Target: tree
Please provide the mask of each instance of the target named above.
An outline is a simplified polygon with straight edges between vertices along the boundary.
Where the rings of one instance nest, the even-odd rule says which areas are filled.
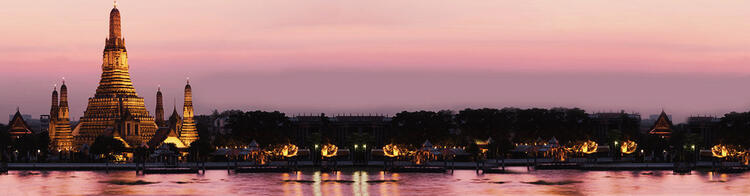
[[[209,139],[207,138],[199,138],[199,139],[191,143],[189,149],[190,154],[189,155],[189,160],[194,160],[192,161],[201,160],[205,160],[205,159],[209,154],[213,152],[215,148],[211,144]]]
[[[399,143],[418,145],[422,142],[427,139],[436,143],[444,144],[451,143],[455,143],[456,137],[450,135],[450,130],[455,130],[456,126],[453,119],[454,116],[451,111],[444,110],[439,112],[426,111],[410,112],[404,111],[397,114],[392,120],[392,124],[395,134],[394,140]]]
[[[9,161],[8,152],[7,153],[8,148],[12,145],[11,140],[10,134],[8,133],[7,128],[4,124],[0,124],[0,161],[5,162]]]
[[[266,143],[277,143],[287,141],[291,130],[291,123],[288,117],[283,113],[276,111],[272,112],[256,111],[251,111],[243,113],[233,113],[228,118],[226,126],[232,130],[232,136],[233,136],[246,144],[248,144],[253,140]]]
[[[740,113],[734,112],[730,112],[732,113],[725,114],[725,116],[721,118],[718,127],[715,141],[712,143],[730,144],[739,145],[750,146],[750,113],[746,112]]]
[[[103,135],[102,136],[98,136],[92,144],[90,150],[91,153],[95,155],[109,155],[112,153],[117,153],[121,152],[125,150],[125,144],[121,141],[111,136],[107,136]]]

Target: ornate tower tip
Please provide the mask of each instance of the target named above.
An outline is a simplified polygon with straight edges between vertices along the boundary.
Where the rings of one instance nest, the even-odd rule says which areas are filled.
[[[113,4],[114,8],[117,8],[117,0],[114,0]]]

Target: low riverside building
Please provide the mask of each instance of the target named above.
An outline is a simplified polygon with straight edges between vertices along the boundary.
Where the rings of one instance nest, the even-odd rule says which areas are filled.
[[[330,142],[338,146],[346,146],[348,141],[365,141],[370,140],[367,143],[381,146],[388,142],[385,138],[389,134],[391,118],[381,115],[343,115],[331,117],[326,117],[324,113],[319,116],[311,115],[294,116],[290,118],[295,134],[295,141],[299,146],[313,145],[311,138],[318,134],[321,136],[330,140]]]
[[[601,142],[605,141],[608,136],[608,132],[613,130],[617,130],[623,132],[631,132],[635,133],[639,131],[640,121],[641,123],[641,118],[640,114],[636,113],[627,113],[623,111],[618,112],[605,112],[594,113],[589,116],[592,122],[593,135],[594,139]]]
[[[716,137],[716,133],[715,132],[719,124],[720,119],[712,116],[692,116],[688,118],[687,124],[687,128],[690,133],[699,135],[703,138],[702,145],[707,147],[714,146],[714,141]]]

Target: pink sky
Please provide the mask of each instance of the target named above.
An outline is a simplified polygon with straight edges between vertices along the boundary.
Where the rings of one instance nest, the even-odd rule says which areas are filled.
[[[248,0],[188,1],[159,0],[147,1],[119,1],[133,78],[139,94],[147,99],[147,107],[152,108],[156,86],[161,85],[170,106],[174,97],[180,105],[182,86],[186,77],[191,77],[198,114],[205,114],[214,109],[277,110],[289,113],[392,113],[402,110],[429,109],[460,109],[466,107],[579,107],[592,111],[634,111],[649,115],[665,109],[681,121],[689,115],[719,115],[729,111],[746,111],[750,104],[750,92],[745,87],[750,81],[750,22],[750,1],[594,1],[580,0],[558,1],[407,1],[293,0],[255,1]],[[70,92],[71,114],[75,119],[82,115],[88,97],[93,95],[98,81],[111,1],[4,1],[0,2],[0,83],[0,113],[12,113],[18,105],[25,112],[37,116],[49,110],[49,96],[53,84],[66,77]]]

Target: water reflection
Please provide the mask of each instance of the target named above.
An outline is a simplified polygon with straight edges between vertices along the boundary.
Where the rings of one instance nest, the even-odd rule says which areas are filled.
[[[102,172],[80,171],[51,171],[47,172],[33,171],[12,171],[7,175],[0,175],[0,184],[7,188],[0,195],[80,195],[95,194],[147,195],[160,194],[189,195],[360,195],[479,195],[585,195],[686,195],[707,194],[711,195],[724,194],[742,195],[750,194],[750,187],[745,186],[750,174],[722,174],[694,171],[692,175],[676,175],[669,171],[594,171],[588,172],[571,170],[527,171],[522,167],[510,174],[494,174],[478,175],[473,171],[457,171],[453,174],[390,173],[374,170],[330,172],[310,171],[283,173],[229,174],[222,170],[207,171],[205,175],[185,174],[159,175],[137,175],[131,171]],[[539,181],[543,183],[528,183]]]

